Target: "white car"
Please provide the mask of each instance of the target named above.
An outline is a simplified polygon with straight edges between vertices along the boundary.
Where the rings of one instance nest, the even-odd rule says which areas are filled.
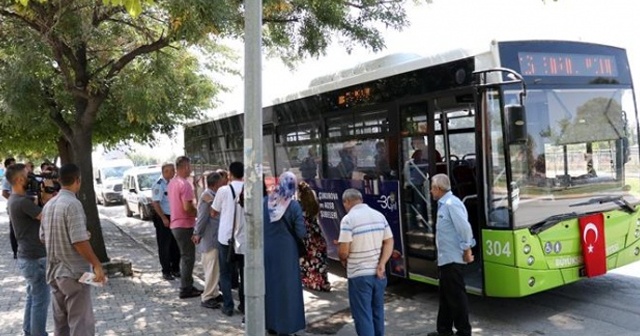
[[[157,182],[161,175],[161,166],[142,166],[131,168],[125,172],[123,178],[123,202],[125,206],[125,212],[127,217],[131,217],[136,213],[141,219],[146,220],[151,218],[153,214],[152,199],[152,187]]]

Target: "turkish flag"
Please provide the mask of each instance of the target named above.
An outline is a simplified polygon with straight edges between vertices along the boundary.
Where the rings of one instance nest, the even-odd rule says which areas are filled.
[[[599,213],[579,218],[583,255],[586,274],[588,277],[592,277],[605,274],[607,270],[606,261],[605,235],[604,224],[604,217],[602,213]]]

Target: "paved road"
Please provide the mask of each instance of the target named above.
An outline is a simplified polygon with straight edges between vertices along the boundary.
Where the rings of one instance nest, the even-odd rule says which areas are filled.
[[[135,272],[134,277],[111,277],[107,288],[94,290],[98,335],[243,335],[240,316],[226,317],[218,311],[199,307],[198,299],[178,300],[178,281],[167,282],[161,279],[156,256],[153,224],[134,218],[125,218],[123,206],[100,207],[103,229],[108,252],[112,259],[126,259],[132,261]],[[470,296],[471,319],[475,335],[514,335],[518,336],[541,335],[640,335],[640,262],[604,276],[525,298],[517,299],[499,299]],[[401,283],[389,288],[386,303],[387,335],[424,335],[434,330],[438,304],[437,291],[434,287],[415,283]],[[338,335],[356,335],[348,309],[345,279],[331,275],[334,290],[330,293],[305,292],[305,307],[308,324],[307,335],[333,334]],[[10,252],[7,221],[4,204],[0,204],[0,307],[0,335],[20,335],[24,292],[23,283]],[[196,277],[202,270],[196,267]]]

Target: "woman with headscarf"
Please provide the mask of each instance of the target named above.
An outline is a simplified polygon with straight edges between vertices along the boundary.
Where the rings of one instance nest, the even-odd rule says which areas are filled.
[[[304,306],[300,273],[298,247],[296,239],[303,239],[306,233],[302,209],[300,205],[294,198],[297,183],[295,175],[290,172],[285,172],[280,176],[276,190],[264,198],[264,255],[265,277],[265,320],[268,333],[274,335],[289,335],[305,329]]]
[[[323,291],[330,291],[331,285],[328,279],[327,250],[327,246],[318,221],[319,206],[318,201],[312,189],[306,182],[303,181],[298,184],[298,198],[302,207],[305,223],[307,233],[303,241],[306,248],[306,254],[301,260],[301,269],[302,283],[304,287],[312,290]]]

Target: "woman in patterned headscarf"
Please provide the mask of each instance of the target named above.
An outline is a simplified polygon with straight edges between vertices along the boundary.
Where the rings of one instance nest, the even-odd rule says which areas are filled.
[[[279,178],[276,190],[264,198],[264,256],[265,278],[265,322],[269,334],[286,335],[292,334],[305,329],[305,324],[304,306],[300,273],[298,246],[296,240],[303,239],[306,233],[302,209],[300,205],[294,198],[297,183],[295,175],[290,172],[285,172]]]

